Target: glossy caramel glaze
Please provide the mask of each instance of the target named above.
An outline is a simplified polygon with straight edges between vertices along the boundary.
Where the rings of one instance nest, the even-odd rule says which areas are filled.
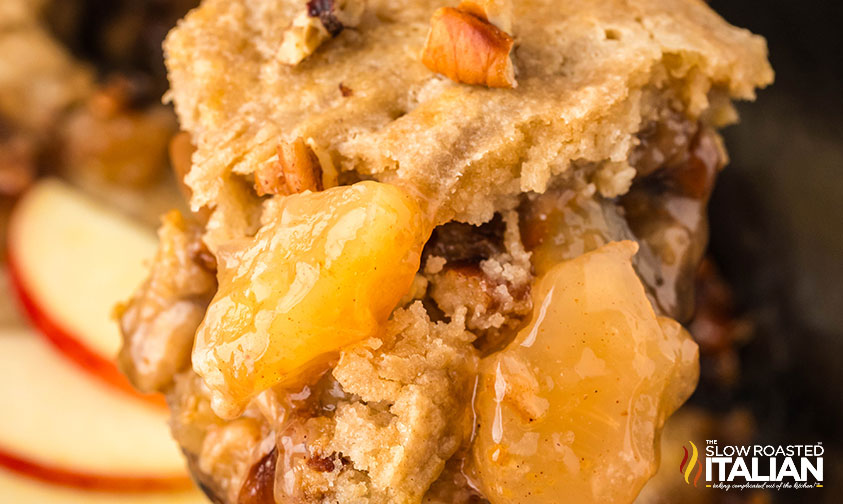
[[[631,502],[657,468],[657,442],[663,422],[693,391],[698,375],[697,346],[675,321],[656,316],[630,261],[637,248],[633,241],[612,243],[551,268],[537,283],[534,292],[534,318],[505,350],[483,360],[475,405],[478,419],[472,454],[472,473],[492,504],[529,502],[537,504],[558,502],[561,495],[576,503]]]

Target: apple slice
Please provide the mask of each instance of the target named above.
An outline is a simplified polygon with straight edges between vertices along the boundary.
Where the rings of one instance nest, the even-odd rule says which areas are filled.
[[[146,262],[154,256],[157,241],[153,232],[142,227],[113,210],[100,205],[66,184],[54,179],[46,179],[28,191],[13,211],[9,228],[9,249],[8,260],[11,279],[22,305],[32,321],[49,340],[74,361],[118,387],[137,395],[162,403],[161,396],[145,396],[137,393],[118,369],[115,360],[121,341],[118,326],[111,316],[114,306],[120,301],[127,299],[147,275]]]
[[[185,469],[183,458],[168,429],[166,412],[105,385],[80,370],[33,331],[25,329],[7,329],[0,331],[0,355],[4,356],[0,371],[0,456],[0,464],[14,471],[36,478],[70,486],[117,491],[156,491],[188,488],[191,484]]]
[[[0,469],[0,494],[5,502],[17,504],[207,504],[208,500],[197,490],[193,490],[173,492],[155,492],[131,494],[125,493],[118,494],[88,491],[46,484],[23,477],[12,472]]]

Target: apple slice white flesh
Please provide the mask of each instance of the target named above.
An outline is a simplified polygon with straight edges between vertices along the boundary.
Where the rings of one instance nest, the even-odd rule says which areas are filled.
[[[136,493],[118,493],[89,491],[47,484],[4,470],[0,468],[0,496],[3,502],[18,504],[208,504],[207,498],[197,490],[193,489],[185,491]]]
[[[4,356],[0,370],[0,455],[0,465],[29,476],[71,486],[117,491],[156,491],[186,488],[190,486],[182,455],[169,433],[166,412],[106,385],[79,369],[34,332],[26,329],[8,329],[0,331],[0,355]]]
[[[13,284],[22,304],[30,318],[43,334],[64,353],[91,372],[128,391],[133,390],[114,362],[121,340],[117,323],[112,319],[112,311],[118,302],[128,299],[147,274],[147,263],[154,255],[157,245],[155,234],[111,209],[101,205],[64,183],[54,179],[45,179],[28,191],[13,211],[9,227],[9,269]]]

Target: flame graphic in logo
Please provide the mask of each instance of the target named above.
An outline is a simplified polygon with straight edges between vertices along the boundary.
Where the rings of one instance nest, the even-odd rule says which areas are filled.
[[[695,466],[697,470],[693,480],[693,484],[696,488],[702,472],[702,468],[701,464],[698,460],[698,450],[693,442],[689,441],[692,449],[689,461],[689,453],[687,448],[683,445],[684,456],[679,466],[680,474],[684,474],[684,479],[687,484],[691,484],[690,476]]]

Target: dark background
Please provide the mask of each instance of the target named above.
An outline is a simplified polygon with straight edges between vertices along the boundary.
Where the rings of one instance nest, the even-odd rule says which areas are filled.
[[[711,231],[710,252],[734,290],[741,310],[754,320],[757,330],[754,340],[741,350],[741,385],[721,398],[724,408],[738,403],[750,407],[757,417],[759,442],[823,443],[826,448],[823,489],[807,498],[805,491],[780,492],[772,496],[774,502],[843,502],[843,301],[843,50],[843,12],[838,2],[781,0],[755,1],[717,0],[709,4],[731,23],[767,37],[776,80],[773,86],[760,92],[756,103],[739,105],[741,123],[724,131],[731,162],[721,176],[710,203]]]

